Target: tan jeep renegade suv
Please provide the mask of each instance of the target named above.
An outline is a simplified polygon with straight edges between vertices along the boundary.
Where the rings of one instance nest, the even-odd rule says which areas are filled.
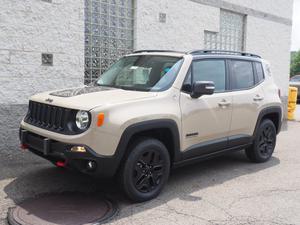
[[[47,92],[30,97],[28,112],[21,124],[20,134],[21,146],[61,167],[72,168],[87,174],[99,177],[118,177],[122,188],[128,197],[135,201],[143,201],[151,199],[158,195],[168,180],[170,169],[181,165],[216,156],[228,152],[245,149],[246,154],[251,161],[259,163],[269,160],[274,150],[282,119],[282,105],[278,88],[274,83],[268,64],[258,56],[253,54],[236,52],[199,50],[186,53],[167,51],[148,50],[135,52],[122,58],[113,65],[92,84],[85,87]]]

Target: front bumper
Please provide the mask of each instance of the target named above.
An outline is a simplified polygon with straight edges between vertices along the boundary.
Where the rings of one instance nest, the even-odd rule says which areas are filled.
[[[95,177],[110,177],[114,176],[118,168],[119,161],[114,156],[108,157],[99,155],[87,146],[79,144],[73,144],[65,143],[50,139],[26,130],[21,128],[20,131],[20,140],[22,145],[29,149],[33,153],[54,163],[59,162],[64,162],[67,168],[71,168],[79,171],[83,173],[88,174]],[[71,148],[75,146],[82,146],[86,148],[86,152],[71,152]],[[93,161],[94,168],[91,169],[87,164]]]

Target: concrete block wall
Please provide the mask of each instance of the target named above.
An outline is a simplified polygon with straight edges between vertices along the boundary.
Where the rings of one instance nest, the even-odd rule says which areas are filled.
[[[293,4],[293,0],[287,0],[283,1],[279,0],[225,0],[229,2],[234,9],[235,4],[239,6],[238,10],[242,12],[249,13],[247,16],[245,50],[251,52],[257,53],[270,62],[272,71],[275,77],[275,81],[280,88],[283,96],[287,96],[288,94],[289,73],[290,61],[290,54],[291,38],[292,26]]]
[[[275,81],[280,88],[283,96],[287,96],[288,94],[289,79],[290,57],[291,35],[291,26],[270,21],[266,21],[262,19],[250,16],[247,19],[247,24],[246,47],[247,51],[257,53],[270,62],[272,72],[274,76]]]
[[[204,49],[204,30],[219,32],[220,16],[220,8],[247,15],[245,33],[245,51],[252,52],[260,55],[270,62],[275,81],[280,88],[283,96],[283,101],[287,102],[289,75],[290,52],[292,20],[293,0],[288,0],[284,1],[280,0],[177,0],[137,0],[136,5],[135,49],[162,49],[179,50]],[[166,13],[166,23],[159,22],[159,13]]]
[[[0,9],[0,102],[0,149],[5,151],[16,146],[17,143],[18,129],[20,121],[25,114],[27,109],[28,98],[32,95],[39,92],[67,87],[82,85],[84,74],[84,4],[83,0],[54,0],[50,1],[38,0],[1,0]],[[41,53],[49,53],[53,54],[53,66],[42,66]]]
[[[197,3],[187,0],[136,0],[135,31],[134,49],[155,49],[178,50],[182,51],[194,49],[204,48],[204,30],[219,31],[219,20],[220,12],[219,8],[209,6]],[[159,23],[159,13],[166,13],[166,23]]]

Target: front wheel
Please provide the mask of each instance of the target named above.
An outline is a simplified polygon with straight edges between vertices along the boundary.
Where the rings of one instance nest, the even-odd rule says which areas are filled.
[[[167,181],[169,176],[170,168],[170,159],[168,151],[164,145],[158,140],[149,138],[145,138],[138,141],[131,147],[130,152],[125,161],[120,171],[119,177],[122,188],[127,196],[132,200],[136,202],[141,202],[149,200],[154,198],[160,193]]]
[[[271,120],[267,119],[263,120],[258,129],[258,131],[255,137],[253,145],[245,150],[246,152],[247,157],[253,162],[260,163],[268,161],[271,157],[274,151],[274,150],[276,143],[276,134],[277,134],[275,125],[274,124]]]

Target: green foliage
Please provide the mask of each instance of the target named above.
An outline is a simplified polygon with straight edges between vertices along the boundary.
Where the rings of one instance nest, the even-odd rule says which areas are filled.
[[[297,54],[297,51],[292,51],[291,54],[291,61],[292,63],[294,59]]]
[[[290,76],[299,75],[300,75],[300,50],[297,52],[293,52],[291,56],[291,63],[290,72]]]

